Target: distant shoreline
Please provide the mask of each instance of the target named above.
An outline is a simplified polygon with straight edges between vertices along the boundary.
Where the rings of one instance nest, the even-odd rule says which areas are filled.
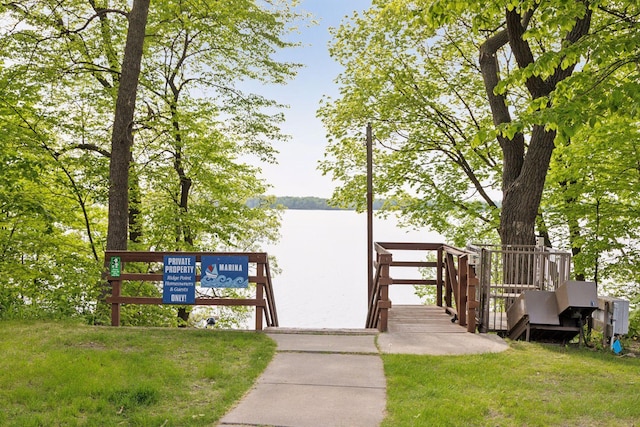
[[[328,203],[329,199],[310,196],[303,197],[291,196],[279,196],[281,197],[276,197],[275,202],[269,205],[273,208],[282,207],[293,210],[335,210],[352,211],[356,209],[354,207],[344,208],[333,206]],[[261,199],[252,199],[247,203],[249,207],[256,207],[260,205]],[[381,208],[384,202],[385,201],[377,200],[373,202],[373,209],[377,210]]]

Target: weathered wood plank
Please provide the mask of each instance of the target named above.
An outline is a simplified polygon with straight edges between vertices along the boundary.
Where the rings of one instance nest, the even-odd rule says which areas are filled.
[[[457,323],[451,323],[452,317],[448,315],[443,307],[420,305],[394,305],[389,311],[388,326],[388,331],[394,333],[412,332],[413,333],[466,333],[466,328],[462,327]]]

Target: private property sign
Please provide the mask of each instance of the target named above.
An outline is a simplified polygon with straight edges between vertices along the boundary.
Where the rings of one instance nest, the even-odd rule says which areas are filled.
[[[163,282],[163,304],[195,304],[196,261],[196,256],[191,256],[164,255]]]

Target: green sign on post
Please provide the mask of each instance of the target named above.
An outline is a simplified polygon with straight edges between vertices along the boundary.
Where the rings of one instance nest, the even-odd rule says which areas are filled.
[[[116,257],[111,257],[110,262],[110,276],[115,277],[120,277],[121,271],[121,258],[118,256],[114,256]]]

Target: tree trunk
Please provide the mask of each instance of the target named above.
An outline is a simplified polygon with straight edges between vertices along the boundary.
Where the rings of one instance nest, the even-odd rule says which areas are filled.
[[[528,148],[525,150],[525,137],[520,131],[510,138],[503,135],[497,136],[503,153],[503,170],[502,183],[503,197],[499,231],[502,245],[535,245],[535,223],[550,161],[554,148],[555,131],[545,130],[544,123],[533,126]],[[536,9],[527,10],[522,16],[515,8],[506,12],[506,28],[488,39],[481,45],[479,61],[486,92],[495,126],[511,123],[512,119],[504,95],[494,92],[500,80],[497,52],[508,44],[519,68],[525,68],[535,61],[532,51],[524,34]],[[547,97],[555,88],[557,84],[573,73],[574,65],[564,68],[558,67],[552,76],[544,80],[536,75],[532,75],[524,82],[532,99]],[[585,17],[576,20],[573,29],[568,33],[563,41],[567,45],[575,42],[589,31],[591,12],[585,3]]]
[[[139,78],[145,33],[150,0],[134,0],[132,8],[128,16],[128,30],[118,91],[112,135],[111,147],[107,246],[107,250],[126,250],[128,238],[128,210],[129,166],[131,159],[131,148],[133,144],[133,122],[138,82]]]
[[[136,243],[140,242],[143,234],[141,208],[141,193],[139,176],[138,175],[133,167],[133,161],[130,162],[129,181],[129,210],[128,208],[129,216],[129,241]]]
[[[574,258],[582,252],[581,233],[581,228],[576,218],[572,214],[567,214],[567,224],[569,231],[569,240],[572,256]],[[576,184],[575,180],[567,181],[560,182],[560,187],[562,188],[564,196],[564,203],[567,211],[571,211],[571,207],[575,205],[577,201],[575,196],[571,195],[571,187]],[[574,268],[575,280],[584,281],[586,277],[583,269],[578,270],[574,262]]]
[[[503,245],[535,245],[536,241],[535,234],[535,224],[549,164],[554,147],[555,131],[545,131],[542,126],[534,126],[528,151],[518,174],[507,169],[514,166],[505,159],[504,164],[505,174],[512,174],[518,177],[503,188],[503,202],[500,223],[500,235]]]

